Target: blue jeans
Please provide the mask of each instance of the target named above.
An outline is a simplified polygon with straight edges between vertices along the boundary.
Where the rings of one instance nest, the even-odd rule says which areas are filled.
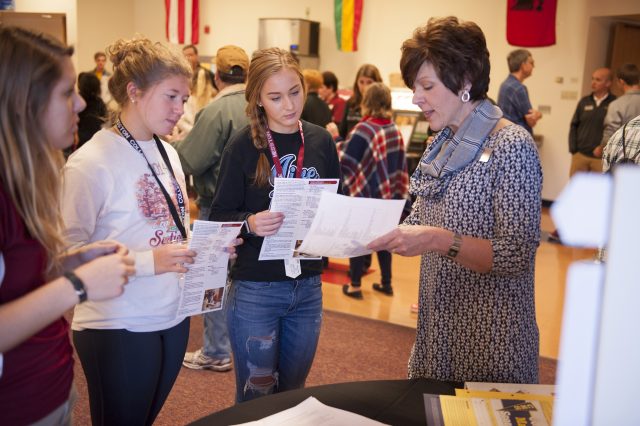
[[[241,402],[270,394],[304,387],[305,382],[315,355],[322,322],[322,301],[321,280],[319,275],[313,277],[297,280],[274,282],[233,281],[227,308],[227,320],[232,344],[236,376],[236,401]]]
[[[204,321],[203,346],[203,353],[208,356],[215,359],[223,359],[231,357],[231,349],[225,316],[224,309],[220,310],[214,311],[203,314]],[[202,207],[201,205],[199,213],[199,220],[209,220],[210,210],[210,206]]]

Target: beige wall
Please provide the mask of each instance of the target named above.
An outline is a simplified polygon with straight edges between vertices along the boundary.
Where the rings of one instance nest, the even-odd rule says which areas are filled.
[[[123,37],[131,37],[134,33],[135,23],[132,3],[127,0],[110,0],[106,2],[98,0],[77,0],[78,24],[78,41],[76,47],[76,54],[79,72],[93,69],[95,65],[93,56],[96,51],[104,51],[108,45],[118,38]]]
[[[368,62],[378,66],[386,83],[390,72],[398,72],[401,42],[410,36],[414,28],[433,16],[456,15],[462,19],[476,21],[485,32],[492,60],[490,96],[496,98],[499,85],[507,75],[506,55],[514,48],[506,43],[506,1],[446,0],[369,0],[365,3],[359,40],[360,50],[354,53],[337,52],[333,26],[333,0],[233,0],[201,0],[201,29],[208,24],[212,31],[208,35],[201,32],[200,54],[212,56],[221,45],[234,44],[241,46],[250,53],[258,47],[258,19],[270,17],[305,18],[321,22],[320,51],[322,70],[329,69],[336,73],[342,87],[351,87],[358,65]],[[557,21],[557,42],[555,46],[531,49],[536,62],[536,68],[531,78],[526,81],[534,107],[546,106],[550,109],[534,130],[544,138],[540,151],[544,175],[543,199],[554,200],[567,182],[570,157],[567,151],[567,138],[570,120],[578,98],[589,91],[589,77],[592,69],[602,65],[606,55],[609,19],[605,17],[640,13],[640,3],[636,0],[558,0]],[[114,39],[140,33],[156,40],[164,40],[164,0],[113,0],[109,2],[98,0],[79,0],[75,1],[52,0],[47,2],[47,11],[68,13],[68,36],[71,43],[77,43],[79,70],[90,69],[93,65],[92,54]],[[16,0],[16,8],[23,11],[43,11],[40,0]],[[577,99],[562,99],[562,92]]]

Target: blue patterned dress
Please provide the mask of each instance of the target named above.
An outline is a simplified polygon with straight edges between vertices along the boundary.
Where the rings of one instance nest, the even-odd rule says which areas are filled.
[[[493,263],[491,271],[485,274],[475,272],[436,252],[424,252],[421,261],[419,300],[420,307],[416,339],[409,363],[410,378],[424,377],[449,381],[473,381],[538,383],[538,329],[535,316],[534,289],[535,254],[539,244],[542,175],[537,149],[529,133],[520,126],[508,125],[487,138],[483,147],[493,150],[487,162],[475,161],[441,180],[425,174],[418,168],[411,179],[410,192],[418,198],[405,224],[434,226],[474,237],[490,240],[493,248]]]

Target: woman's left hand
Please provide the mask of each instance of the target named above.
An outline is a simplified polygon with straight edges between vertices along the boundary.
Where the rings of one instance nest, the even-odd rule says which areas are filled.
[[[127,255],[129,251],[125,245],[113,240],[101,240],[85,245],[78,249],[77,254],[79,260],[81,264],[88,262],[102,256],[115,253],[119,253],[123,255]]]
[[[223,250],[228,253],[229,253],[230,257],[228,258],[233,259],[237,258],[236,246],[243,244],[243,239],[241,238],[237,238],[232,242],[231,246],[227,247],[226,246]]]
[[[384,250],[399,254],[403,256],[413,256],[420,255],[429,249],[429,245],[432,228],[427,226],[411,225],[401,225],[392,231],[382,236],[377,238],[368,244],[366,248],[376,251]]]

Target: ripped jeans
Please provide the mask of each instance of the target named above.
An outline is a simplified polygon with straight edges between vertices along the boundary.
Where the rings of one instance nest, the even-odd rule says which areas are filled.
[[[305,381],[314,359],[321,327],[322,315],[322,296],[320,275],[299,280],[273,282],[233,281],[227,308],[227,322],[234,360],[236,377],[236,402],[242,402],[266,395],[304,387]]]

